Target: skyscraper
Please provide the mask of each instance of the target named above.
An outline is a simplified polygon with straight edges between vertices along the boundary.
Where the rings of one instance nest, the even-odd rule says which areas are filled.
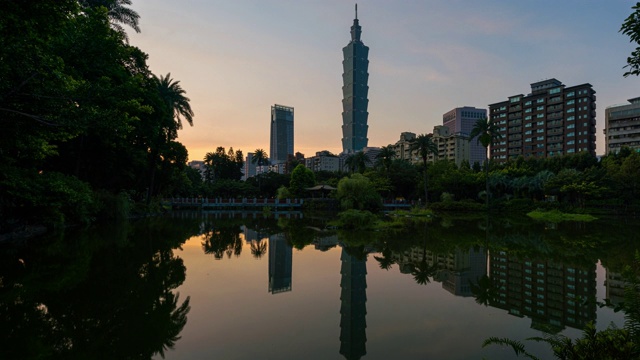
[[[342,130],[343,134],[342,142],[343,148],[343,152],[356,152],[361,150],[368,145],[368,140],[367,135],[368,127],[367,123],[368,117],[368,56],[369,48],[362,43],[361,38],[361,29],[357,15],[357,3],[355,9],[355,18],[351,30],[351,40],[348,45],[343,48],[343,98],[342,102],[343,106],[343,110],[342,114],[343,120]]]
[[[270,148],[270,160],[272,164],[277,164],[284,163],[288,160],[288,155],[293,155],[294,143],[294,108],[276,104],[271,107],[271,125]]]

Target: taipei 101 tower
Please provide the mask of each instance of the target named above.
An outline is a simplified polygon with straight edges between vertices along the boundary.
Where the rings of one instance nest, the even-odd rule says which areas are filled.
[[[355,18],[351,30],[351,40],[348,45],[343,48],[343,101],[342,99],[343,109],[342,115],[343,121],[342,130],[343,134],[342,143],[344,153],[351,153],[360,151],[367,146],[368,142],[367,134],[368,130],[367,119],[368,121],[368,55],[369,49],[361,40],[361,29],[357,15],[357,3],[355,6]]]

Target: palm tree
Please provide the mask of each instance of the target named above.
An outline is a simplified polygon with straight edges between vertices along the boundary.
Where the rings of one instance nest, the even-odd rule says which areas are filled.
[[[254,258],[259,259],[267,252],[267,242],[263,242],[263,239],[257,239],[259,240],[255,240],[251,241],[250,247],[251,249],[251,253]]]
[[[168,107],[176,126],[175,126],[177,130],[182,129],[182,124],[181,117],[185,118],[191,127],[193,124],[193,118],[194,114],[189,103],[190,99],[185,96],[186,92],[181,87],[178,81],[171,80],[171,75],[169,72],[166,76],[154,77],[156,79],[159,92],[161,97]]]
[[[393,146],[389,145],[390,146],[385,146],[381,147],[380,151],[376,156],[376,163],[383,165],[388,174],[388,172],[392,162],[396,155],[395,148],[394,150]]]
[[[429,154],[437,154],[438,150],[437,146],[433,141],[431,137],[424,134],[421,134],[411,141],[411,145],[410,146],[411,152],[415,151],[419,154],[422,159],[423,164],[424,168],[424,181],[425,203],[425,208],[428,204],[427,167],[427,159]]]
[[[498,126],[487,118],[479,118],[477,121],[471,131],[469,141],[470,141],[477,137],[477,143],[481,143],[484,148],[485,146],[486,157],[484,165],[485,169],[485,183],[486,187],[485,191],[486,207],[488,210],[489,204],[489,183],[488,179],[489,173],[489,158],[488,149],[491,144],[501,139],[503,134],[500,134]]]
[[[256,149],[253,154],[253,156],[251,162],[256,165],[260,167],[264,165],[268,164],[268,158],[265,150],[261,149]]]
[[[256,149],[253,154],[253,156],[251,160],[252,164],[257,165],[261,170],[262,171],[261,167],[269,163],[269,161],[265,150],[261,149]],[[257,176],[259,188],[259,193],[261,190],[261,182],[260,180],[261,178],[258,173]]]
[[[371,160],[361,151],[354,153],[349,155],[345,160],[344,165],[348,168],[351,173],[353,173],[357,170],[360,173],[364,173],[366,168],[367,164],[371,164]]]
[[[126,42],[128,43],[128,37],[122,25],[126,25],[131,27],[139,34],[141,31],[138,25],[138,21],[140,17],[137,12],[129,8],[125,7],[125,5],[132,5],[132,0],[81,0],[80,3],[84,8],[96,8],[103,5],[107,10],[111,23],[111,27],[123,35]]]

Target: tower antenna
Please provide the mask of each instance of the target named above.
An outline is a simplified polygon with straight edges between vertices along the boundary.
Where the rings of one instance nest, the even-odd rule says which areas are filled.
[[[357,10],[357,2],[355,5],[355,19],[358,19]]]

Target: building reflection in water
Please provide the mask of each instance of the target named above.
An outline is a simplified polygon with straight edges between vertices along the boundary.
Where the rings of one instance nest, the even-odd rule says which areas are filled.
[[[366,287],[367,289],[366,278],[367,273],[366,266],[366,252],[360,251],[363,256],[360,258],[349,253],[348,249],[343,246],[341,256],[341,294],[340,298],[341,302],[340,312],[341,316],[340,321],[340,354],[347,359],[359,359],[366,354]]]
[[[467,250],[459,249],[452,253],[444,254],[438,254],[431,251],[426,251],[420,247],[413,247],[400,253],[394,253],[393,255],[402,273],[411,274],[415,268],[414,264],[420,263],[423,259],[430,268],[434,269],[433,274],[433,279],[438,282],[442,283],[443,288],[454,295],[465,297],[472,296],[471,285],[477,283],[482,276],[486,275],[487,269],[487,261],[486,252],[481,248],[471,248]]]
[[[269,292],[274,294],[291,291],[292,289],[292,247],[287,243],[284,233],[269,236],[268,248],[269,258]]]
[[[587,323],[596,319],[596,265],[585,268],[571,266],[544,260],[527,259],[523,260],[504,251],[498,251],[491,254],[490,269],[490,276],[496,289],[496,297],[489,305],[506,310],[511,314],[517,316],[526,316],[532,319],[532,328],[551,333],[556,333],[562,330],[567,326],[582,330]]]

